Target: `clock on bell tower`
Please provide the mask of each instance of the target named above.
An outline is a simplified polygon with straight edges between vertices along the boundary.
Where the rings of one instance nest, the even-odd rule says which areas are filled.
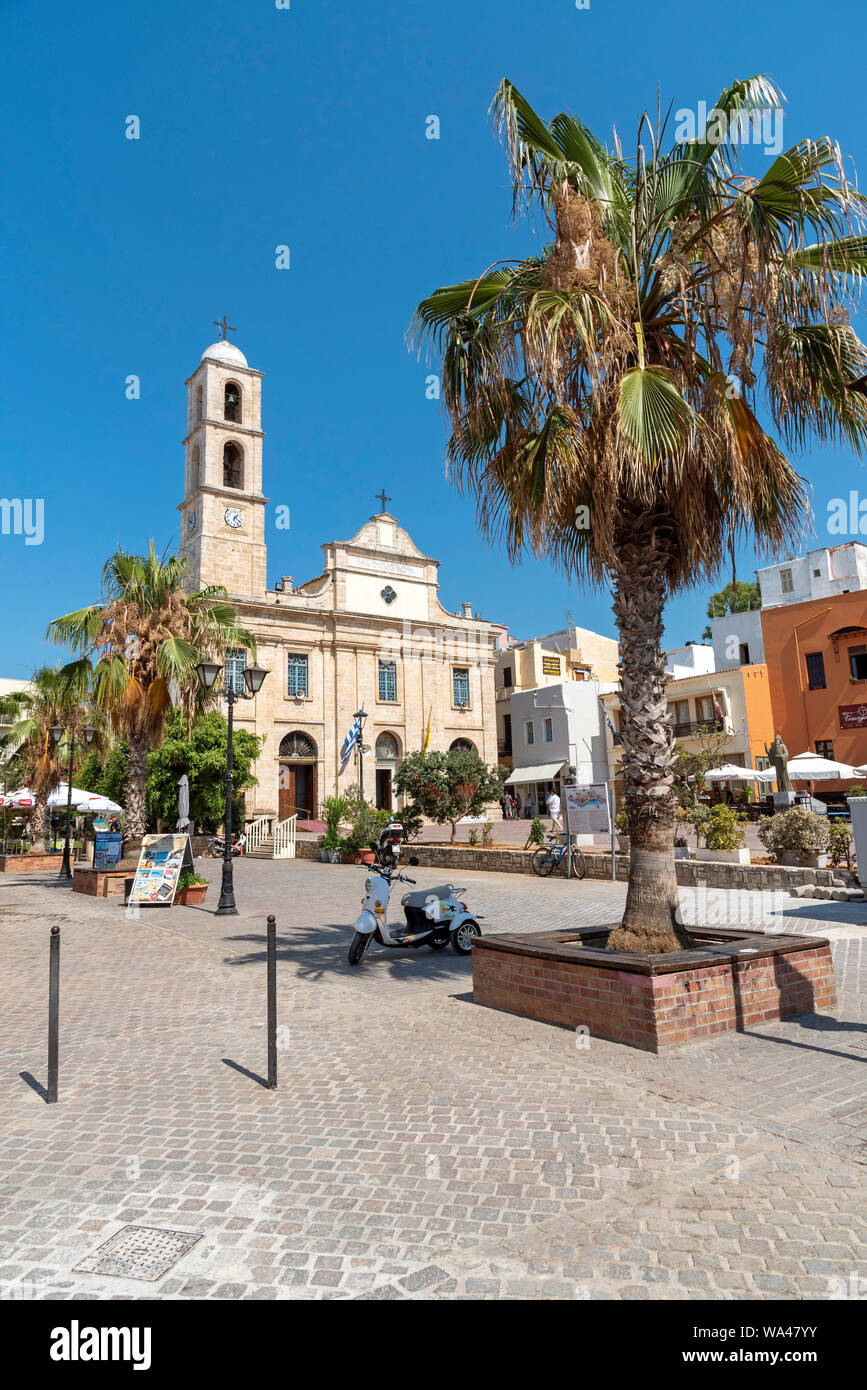
[[[190,559],[192,589],[216,583],[224,586],[232,598],[260,598],[266,589],[265,498],[262,493],[261,372],[249,367],[243,353],[224,336],[231,331],[224,318],[219,327],[221,339],[205,349],[198,366],[187,382],[188,398],[184,499],[179,508],[181,515],[180,554]]]

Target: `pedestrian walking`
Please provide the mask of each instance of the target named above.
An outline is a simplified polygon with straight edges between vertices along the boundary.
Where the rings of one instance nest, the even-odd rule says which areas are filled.
[[[513,801],[511,795],[506,791],[503,798],[504,808],[504,819],[508,820],[512,818]]]
[[[546,807],[552,823],[552,830],[556,829],[558,832],[562,832],[563,828],[560,818],[561,803],[559,795],[552,789],[548,794],[546,798]]]
[[[516,792],[514,799],[514,819],[521,819],[522,808],[520,794]]]

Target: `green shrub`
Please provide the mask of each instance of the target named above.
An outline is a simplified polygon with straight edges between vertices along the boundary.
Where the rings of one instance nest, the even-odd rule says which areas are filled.
[[[545,846],[545,831],[543,823],[540,817],[536,816],[532,820],[525,848],[529,848],[532,845],[539,847]]]
[[[705,845],[707,849],[728,852],[733,852],[743,847],[746,840],[746,831],[747,817],[732,806],[720,803],[709,808],[705,830]]]
[[[478,829],[474,826],[469,830],[468,840],[468,844],[472,847],[478,846],[479,840]]]
[[[492,847],[493,841],[493,824],[490,820],[483,824],[481,846],[487,848]]]
[[[827,852],[831,837],[830,828],[826,817],[818,815],[800,806],[796,806],[787,811],[775,814],[771,817],[762,817],[758,824],[758,837],[778,862],[784,852],[793,854],[799,862],[805,862],[810,858]]]
[[[177,889],[180,890],[189,887],[208,884],[209,880],[189,870],[185,870],[179,876],[177,885]]]
[[[328,851],[338,850],[341,846],[341,837],[339,831],[340,822],[347,819],[350,813],[350,804],[346,797],[340,796],[334,796],[323,799],[322,810],[326,824],[326,833],[318,839],[319,847]]]
[[[624,835],[628,835],[629,831],[627,814],[625,808],[621,808],[616,813],[614,819],[615,830],[620,834]]]
[[[831,864],[836,867],[845,859],[847,867],[851,867],[850,849],[852,841],[851,827],[848,822],[842,822],[837,820],[829,828],[829,855]]]

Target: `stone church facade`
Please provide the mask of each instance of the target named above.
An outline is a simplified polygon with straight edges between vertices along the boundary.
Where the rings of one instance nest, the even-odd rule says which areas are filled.
[[[324,543],[322,573],[299,586],[286,576],[267,588],[266,499],[263,489],[262,373],[252,368],[236,345],[223,340],[208,347],[187,383],[188,407],[180,551],[192,564],[192,587],[221,583],[257,644],[257,661],[270,672],[256,698],[235,704],[235,723],[266,739],[255,770],[259,785],[247,792],[248,815],[316,815],[323,799],[362,779],[366,796],[380,806],[398,807],[391,780],[403,754],[421,748],[430,720],[430,749],[447,749],[458,742],[471,745],[489,764],[497,761],[494,679],[494,629],[464,602],[456,613],[439,602],[437,561],[422,552],[392,514],[383,510],[365,520],[351,540]],[[341,774],[339,750],[359,708],[367,712],[363,741],[371,752],[361,760],[354,754]]]

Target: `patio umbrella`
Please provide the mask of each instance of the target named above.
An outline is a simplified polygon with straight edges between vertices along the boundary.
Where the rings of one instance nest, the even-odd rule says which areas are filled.
[[[71,806],[78,813],[103,812],[119,812],[122,808],[105,796],[76,788],[72,786]],[[49,796],[47,800],[48,807],[52,809],[65,809],[67,805],[67,784],[61,783]]]
[[[185,772],[178,781],[179,790],[178,799],[178,811],[177,830],[184,831],[191,823],[188,815],[190,806],[188,777]]]
[[[704,777],[704,781],[759,781],[764,782],[773,780],[775,775],[773,771],[761,771],[732,764],[727,764],[706,773]]]
[[[76,805],[76,809],[79,813],[94,814],[117,814],[122,811],[122,807],[109,798],[101,795],[95,795],[88,798],[88,802]]]
[[[35,797],[30,789],[25,787],[9,793],[2,800],[2,804],[4,808],[15,809],[28,809],[36,806]]]
[[[841,780],[853,780],[861,774],[857,768],[848,764],[825,758],[817,754],[807,751],[788,760],[788,775],[794,780],[808,781]]]

